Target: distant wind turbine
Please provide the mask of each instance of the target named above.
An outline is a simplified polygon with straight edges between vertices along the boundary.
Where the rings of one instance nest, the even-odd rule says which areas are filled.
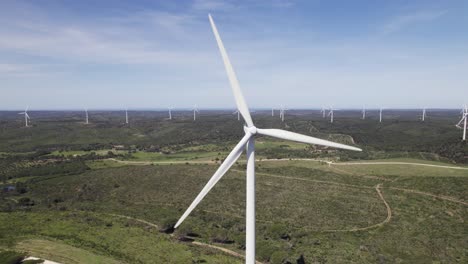
[[[328,116],[330,116],[330,123],[333,123],[334,119],[334,112],[335,108],[334,110],[331,106],[329,110]]]
[[[366,117],[366,111],[365,107],[363,107],[362,112],[362,119],[364,120]]]
[[[88,111],[85,107],[84,111],[85,109],[85,124],[89,124],[89,120]]]
[[[20,114],[24,115],[25,123],[25,127],[26,127],[30,126],[28,124],[28,120],[30,120],[30,117],[27,112],[29,107],[26,107],[25,111],[23,112],[17,113]]]
[[[197,105],[196,104],[193,108],[193,120],[196,121],[196,113],[199,113],[199,110]]]
[[[280,107],[280,118],[282,121],[283,122],[284,122],[285,114],[286,110],[290,110],[286,108],[282,105]]]
[[[128,118],[128,110],[126,107],[125,112],[125,123],[128,124],[129,123]]]
[[[423,123],[425,121],[426,113],[426,107],[424,107],[422,111],[422,119],[421,119]]]
[[[274,116],[274,108],[272,108],[271,111],[271,115]]]
[[[322,107],[320,112],[322,113],[322,118],[325,118],[326,116],[326,109],[323,107]]]
[[[468,106],[467,108],[466,104],[462,110],[462,118],[455,126],[459,128],[464,130],[463,131],[462,141],[465,141],[466,139],[467,122],[468,116]],[[460,124],[461,126],[463,122],[463,127],[460,127]]]
[[[383,109],[381,106],[379,113],[379,121],[381,124],[382,120],[382,113]]]
[[[167,119],[172,120],[172,111],[171,113],[172,108],[170,107],[168,107],[168,112],[169,118]]]
[[[255,217],[255,197],[256,193],[255,186],[255,143],[254,139],[256,134],[306,143],[346,149],[350,150],[361,151],[361,149],[354,147],[303,135],[284,130],[276,129],[261,129],[254,126],[249,109],[242,94],[238,81],[223,44],[211,16],[209,14],[209,20],[219,48],[235,99],[237,107],[245,122],[244,130],[245,135],[226,158],[215,173],[195,199],[177,222],[174,228],[178,228],[181,224],[229,169],[238,160],[245,148],[247,153],[246,186],[246,236],[245,243],[246,251],[245,262],[248,264],[255,264],[255,249],[256,233],[255,226],[256,222]],[[219,197],[220,203],[223,197]]]
[[[231,114],[237,114],[237,118],[239,122],[240,119],[240,114],[239,110],[237,110]]]

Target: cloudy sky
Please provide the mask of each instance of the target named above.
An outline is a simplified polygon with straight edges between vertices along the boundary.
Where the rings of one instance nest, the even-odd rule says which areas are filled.
[[[0,109],[20,109],[28,105],[33,109],[118,108],[143,108],[190,107],[197,103],[202,108],[234,108],[234,102],[222,62],[206,14],[212,14],[232,61],[248,103],[251,107],[266,108],[283,104],[290,108],[332,106],[339,108],[366,107],[457,107],[468,102],[468,1],[392,1],[250,0],[246,1],[204,0],[179,1],[57,0],[26,1],[18,0],[1,0],[0,8]]]

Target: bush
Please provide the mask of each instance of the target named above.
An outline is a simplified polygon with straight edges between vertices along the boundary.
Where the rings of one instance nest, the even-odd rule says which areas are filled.
[[[2,251],[4,252],[0,252],[0,263],[7,264],[21,264],[25,257],[26,257],[25,254],[16,252],[14,251]]]
[[[34,206],[35,202],[29,198],[27,197],[23,197],[18,200],[18,204],[22,206]]]

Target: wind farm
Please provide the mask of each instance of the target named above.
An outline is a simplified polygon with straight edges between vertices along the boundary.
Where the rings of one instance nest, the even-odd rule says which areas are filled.
[[[322,3],[315,7],[300,2],[188,1],[182,9],[180,3],[116,3],[111,11],[106,3],[97,3],[93,12],[77,3],[75,16],[68,12],[69,4],[59,3],[42,6],[34,2],[0,4],[23,19],[16,23],[8,12],[0,11],[9,21],[9,30],[0,30],[15,46],[0,41],[0,51],[10,51],[0,66],[6,89],[0,111],[0,263],[237,263],[258,264],[351,263],[467,263],[468,171],[468,144],[466,137],[468,110],[463,98],[468,83],[458,70],[462,68],[451,53],[461,49],[447,30],[439,41],[429,42],[424,24],[438,23],[430,32],[453,27],[453,21],[439,22],[450,14],[456,20],[459,15],[453,3],[438,3],[449,11],[429,12],[432,5],[414,15],[404,14],[386,21],[378,33],[378,17],[337,15]],[[403,8],[397,3],[387,3],[388,7],[365,6],[383,18]],[[65,12],[63,17],[53,17],[49,10]],[[13,59],[22,66],[6,66]],[[71,84],[64,87],[61,78]]]

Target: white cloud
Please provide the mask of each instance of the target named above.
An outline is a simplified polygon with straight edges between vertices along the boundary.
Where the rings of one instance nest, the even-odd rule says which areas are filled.
[[[192,7],[194,10],[203,11],[228,10],[231,9],[235,7],[231,2],[224,0],[195,0],[193,3]]]
[[[397,31],[414,23],[429,22],[439,18],[444,15],[449,11],[443,10],[441,11],[421,11],[409,14],[400,15],[395,17],[386,24],[384,25],[383,30],[383,34],[389,34]]]

